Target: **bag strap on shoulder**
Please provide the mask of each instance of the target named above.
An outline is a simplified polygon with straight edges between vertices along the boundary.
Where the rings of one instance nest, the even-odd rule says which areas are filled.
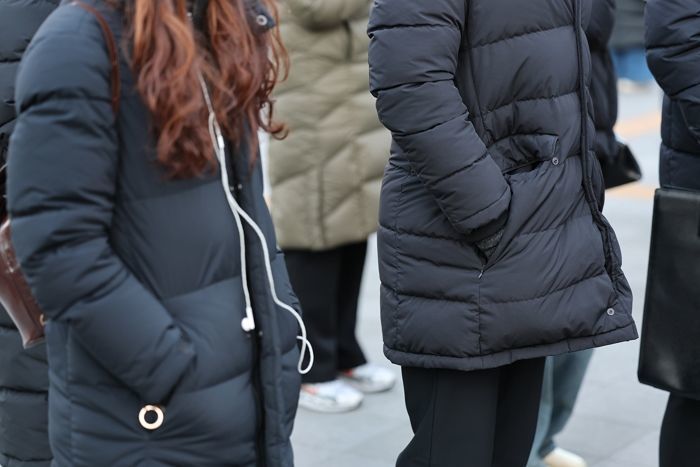
[[[116,116],[119,111],[119,107],[121,87],[118,48],[112,31],[108,23],[102,14],[93,6],[79,0],[75,0],[71,5],[79,6],[93,15],[96,19],[101,27],[107,48],[111,64],[111,72],[110,76],[111,84],[111,100],[113,110]]]

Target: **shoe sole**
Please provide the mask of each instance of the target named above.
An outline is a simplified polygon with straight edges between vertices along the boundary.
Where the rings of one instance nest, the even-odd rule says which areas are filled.
[[[396,385],[396,381],[393,381],[390,385],[382,386],[375,386],[365,385],[347,377],[341,376],[340,379],[365,394],[377,394],[387,392],[393,389]]]
[[[337,413],[345,413],[353,411],[359,408],[362,404],[362,399],[356,404],[349,406],[324,406],[324,405],[306,401],[301,397],[299,401],[299,406],[307,410],[318,413],[336,414]]]

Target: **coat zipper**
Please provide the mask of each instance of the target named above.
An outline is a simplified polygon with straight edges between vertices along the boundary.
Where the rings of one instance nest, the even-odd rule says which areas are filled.
[[[221,182],[230,208],[238,226],[241,244],[241,258],[243,290],[246,298],[246,317],[242,323],[246,335],[252,340],[252,359],[251,376],[256,409],[256,432],[255,436],[256,454],[256,463],[258,467],[266,467],[265,417],[263,389],[260,367],[260,339],[262,332],[257,330],[255,324],[252,299],[246,278],[250,275],[249,263],[247,259],[247,241],[244,230],[236,209],[237,198],[242,197],[241,188],[237,191],[235,187],[242,187],[238,175],[238,171],[234,170],[232,158],[226,149],[226,145],[215,115],[207,86],[202,76],[200,74],[200,82],[205,100],[210,113],[209,122],[213,148],[216,153],[221,172]],[[246,321],[253,326],[246,328]],[[232,179],[236,185],[230,184]],[[233,172],[233,177],[228,176]]]
[[[251,377],[255,404],[256,421],[255,434],[256,463],[258,467],[267,467],[265,443],[265,420],[263,390],[262,379],[260,367],[261,344],[260,339],[262,332],[255,328],[253,331],[246,334],[251,341],[252,357]],[[230,166],[231,162],[230,158],[227,158],[226,163],[220,169],[229,172],[233,171],[234,189],[226,187],[236,199],[241,197],[240,189],[236,190],[235,187],[242,187],[238,178]],[[248,262],[245,266],[248,267]]]
[[[266,467],[267,463],[265,444],[265,429],[266,429],[264,409],[263,410],[262,381],[260,367],[260,343],[259,338],[260,332],[249,335],[252,341],[253,355],[252,382],[255,400],[256,417],[257,421],[256,426],[256,462],[258,467]]]
[[[585,196],[594,220],[603,237],[605,245],[606,269],[609,276],[614,280],[614,272],[617,268],[614,258],[612,243],[607,225],[602,216],[594,193],[591,179],[590,168],[588,164],[589,157],[588,138],[588,102],[585,85],[584,60],[581,32],[583,28],[582,23],[582,13],[580,0],[573,0],[573,4],[575,19],[574,27],[576,40],[578,64],[579,68],[579,94],[581,109],[581,142],[580,140],[583,176],[583,185]]]

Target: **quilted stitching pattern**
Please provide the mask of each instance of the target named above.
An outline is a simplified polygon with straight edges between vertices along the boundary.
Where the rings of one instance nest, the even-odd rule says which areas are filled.
[[[270,148],[270,175],[272,187],[272,210],[282,248],[325,249],[366,239],[377,227],[379,185],[389,150],[389,135],[378,121],[367,83],[367,55],[368,39],[365,31],[371,2],[367,0],[317,2],[313,4],[300,0],[282,3],[283,13],[281,23],[282,34],[291,56],[291,69],[288,81],[280,85],[277,92],[277,114],[290,128],[289,137],[283,141],[272,141]],[[325,28],[319,28],[309,17],[324,21]]]

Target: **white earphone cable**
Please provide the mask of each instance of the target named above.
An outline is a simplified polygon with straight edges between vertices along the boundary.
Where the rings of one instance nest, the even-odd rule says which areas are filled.
[[[225,155],[225,141],[216,117],[206,84],[202,76],[200,75],[200,82],[209,113],[209,130],[215,152],[220,165],[221,177],[227,200],[235,219],[240,239],[241,272],[246,306],[246,315],[242,322],[242,328],[247,332],[251,332],[256,327],[248,283],[245,238],[245,233],[241,217],[253,230],[261,243],[263,252],[268,281],[274,303],[288,312],[295,318],[302,334],[296,338],[302,342],[297,369],[300,374],[307,374],[314,365],[314,355],[313,348],[307,337],[307,331],[301,315],[290,306],[279,299],[276,290],[271,263],[271,258],[265,235],[255,221],[240,206],[231,193]],[[309,355],[309,362],[306,367],[302,367],[307,351]]]

